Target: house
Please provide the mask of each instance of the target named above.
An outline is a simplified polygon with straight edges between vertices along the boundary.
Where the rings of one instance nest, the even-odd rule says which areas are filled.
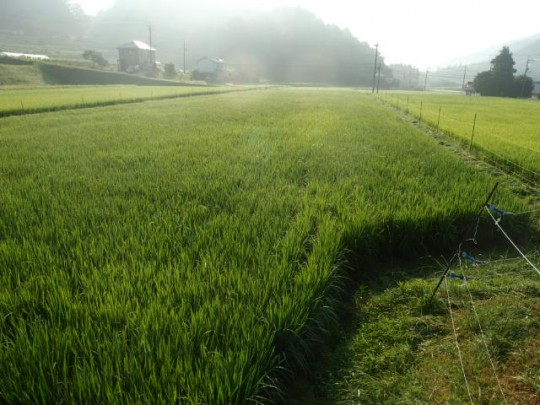
[[[535,81],[534,83],[534,87],[532,93],[532,97],[535,98],[540,99],[540,83],[539,81]]]
[[[219,78],[223,77],[226,71],[225,68],[225,63],[222,58],[214,57],[203,57],[197,61],[197,69],[196,78],[202,80],[207,80],[209,79],[216,80]]]
[[[470,81],[463,87],[463,90],[467,96],[470,96],[475,94],[476,92],[474,88],[474,83]]]
[[[150,71],[154,70],[156,61],[155,60],[155,54],[156,50],[149,45],[140,41],[134,40],[118,47],[119,56],[118,65],[118,71],[123,72],[132,73]]]

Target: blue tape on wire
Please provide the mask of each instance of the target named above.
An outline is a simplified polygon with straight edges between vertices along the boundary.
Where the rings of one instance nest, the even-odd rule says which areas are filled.
[[[454,273],[450,273],[449,272],[448,277],[453,278],[457,278],[463,280],[467,279],[465,275],[461,275]]]
[[[476,261],[476,259],[472,256],[470,256],[467,252],[463,251],[461,253],[461,257],[468,260],[472,263],[475,263]]]
[[[502,216],[506,213],[505,211],[496,207],[495,205],[491,204],[489,206],[488,204],[488,209],[501,215]]]

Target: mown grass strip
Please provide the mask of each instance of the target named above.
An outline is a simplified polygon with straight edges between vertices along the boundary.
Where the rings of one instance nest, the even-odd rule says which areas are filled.
[[[399,403],[470,403],[470,398],[463,377],[455,345],[449,310],[445,308],[446,292],[442,291],[433,308],[428,304],[432,288],[437,279],[437,271],[432,272],[432,265],[415,268],[388,267],[381,270],[383,277],[374,277],[357,292],[354,319],[359,328],[336,350],[334,363],[328,367],[311,399],[312,404],[334,403],[343,404],[354,402],[388,404]],[[539,393],[538,378],[540,374],[538,337],[540,333],[540,314],[538,304],[540,285],[535,273],[521,260],[497,260],[495,255],[492,261],[478,267],[466,267],[455,270],[468,276],[467,285],[458,279],[448,279],[450,300],[473,403],[520,404],[536,404]]]

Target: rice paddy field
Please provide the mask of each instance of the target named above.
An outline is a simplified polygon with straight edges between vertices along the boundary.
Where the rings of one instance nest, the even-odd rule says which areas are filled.
[[[237,86],[233,87],[229,86],[146,86],[124,85],[111,85],[107,86],[54,86],[32,87],[10,86],[0,86],[0,117],[12,115],[22,115],[33,112],[44,112],[74,108],[93,107],[141,101],[152,99],[183,97],[204,94],[208,94],[247,89],[248,87]]]
[[[540,183],[540,103],[536,100],[522,100],[486,97],[466,97],[456,94],[389,93],[382,97],[399,108],[412,114],[431,126],[456,137],[469,147],[472,143],[473,148],[487,159],[509,171],[513,172],[538,187]]]
[[[490,175],[475,170],[370,96],[354,90],[284,89],[231,93],[1,118],[0,128],[0,403],[157,403],[220,404],[261,403],[283,399],[283,389],[295,372],[306,368],[337,317],[336,309],[349,275],[361,276],[372,260],[415,257],[452,246],[460,230],[469,223],[495,182]],[[528,208],[505,187],[500,187],[493,201],[508,210],[524,211]]]

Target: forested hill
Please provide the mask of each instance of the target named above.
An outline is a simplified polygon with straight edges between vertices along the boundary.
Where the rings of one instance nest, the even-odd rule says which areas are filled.
[[[47,43],[47,49],[54,49],[54,42],[63,39],[70,38],[71,55],[81,55],[86,48],[100,51],[111,63],[117,60],[116,48],[126,42],[136,39],[149,43],[151,37],[153,47],[157,49],[156,59],[164,64],[172,62],[179,68],[184,68],[184,46],[186,70],[194,70],[198,59],[205,56],[215,56],[224,59],[228,66],[248,78],[266,79],[273,82],[298,82],[356,86],[372,84],[375,49],[356,38],[349,31],[325,23],[311,12],[297,8],[283,8],[270,11],[232,10],[222,6],[211,6],[202,0],[175,2],[168,0],[117,0],[113,7],[95,17],[89,17],[67,0],[1,0],[0,5],[0,35],[11,35],[9,43],[13,43],[14,38],[28,42],[30,38],[41,43]]]
[[[360,42],[347,31],[331,25],[326,25],[314,15],[302,9],[282,9],[272,12],[262,13],[248,18],[235,17],[211,33],[200,32],[193,40],[193,45],[202,53],[216,54],[222,57],[236,69],[248,73],[262,75],[275,82],[298,82],[325,83],[341,85],[362,85],[371,84],[373,71],[374,50],[365,43]]]
[[[214,56],[224,59],[229,66],[248,75],[262,76],[272,81],[287,82],[311,82],[348,85],[371,84],[373,71],[374,49],[354,37],[347,31],[325,23],[311,12],[297,8],[283,8],[270,11],[234,10],[201,2],[184,1],[181,5],[165,0],[140,0],[136,9],[129,0],[117,0],[115,5],[96,19],[91,36],[105,46],[114,47],[126,40],[137,39],[148,41],[152,28],[152,44],[157,50],[157,59],[164,63],[171,62],[182,68],[184,63],[184,42],[186,47],[186,69],[193,70],[199,57]]]
[[[89,19],[79,7],[65,0],[0,0],[0,31],[7,32],[14,32],[21,36],[41,36],[50,37],[82,35],[87,27]]]

